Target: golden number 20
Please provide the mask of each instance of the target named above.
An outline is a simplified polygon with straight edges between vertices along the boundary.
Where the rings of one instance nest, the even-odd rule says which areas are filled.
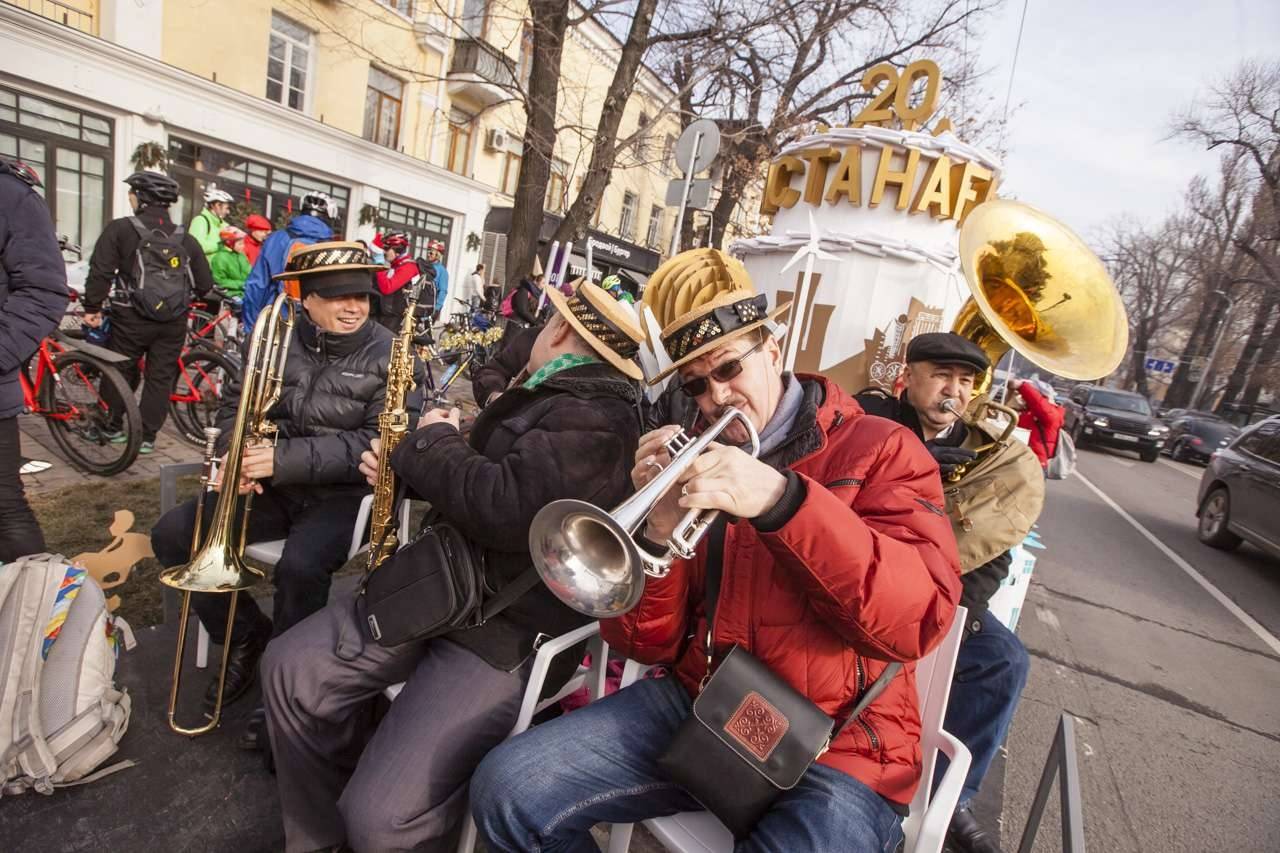
[[[936,104],[941,78],[940,71],[936,63],[930,60],[917,60],[906,67],[901,74],[890,63],[881,63],[868,70],[864,76],[861,84],[865,91],[871,92],[883,81],[885,85],[871,100],[852,122],[854,127],[869,124],[887,124],[896,115],[906,129],[914,129],[932,115]],[[911,90],[919,78],[926,78],[925,92],[917,104],[910,104]]]

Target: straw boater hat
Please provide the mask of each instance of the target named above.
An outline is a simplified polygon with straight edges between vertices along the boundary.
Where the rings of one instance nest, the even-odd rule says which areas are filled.
[[[661,342],[674,364],[649,381],[657,382],[691,361],[776,319],[790,308],[790,302],[769,311],[767,296],[756,292],[744,267],[740,262],[716,249],[704,248],[680,253],[659,267],[650,278],[643,300],[652,310],[661,327]]]
[[[634,380],[641,380],[644,376],[635,360],[644,336],[631,312],[601,288],[591,283],[582,283],[572,295],[567,297],[555,287],[545,286],[544,291],[557,310],[587,343],[613,366]]]
[[[349,295],[370,294],[374,292],[373,272],[387,267],[373,262],[365,244],[358,242],[332,241],[307,245],[299,244],[291,252],[283,272],[273,276],[273,280],[296,281],[302,296],[312,293],[326,297]]]

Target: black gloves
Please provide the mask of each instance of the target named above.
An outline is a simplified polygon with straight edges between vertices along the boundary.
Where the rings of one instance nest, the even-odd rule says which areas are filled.
[[[975,460],[977,456],[976,452],[960,447],[939,446],[932,444],[926,444],[926,446],[938,464],[941,474],[945,478],[954,474],[957,468]]]

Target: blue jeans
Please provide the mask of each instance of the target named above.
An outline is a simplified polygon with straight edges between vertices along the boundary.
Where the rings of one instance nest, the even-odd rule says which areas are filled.
[[[480,833],[491,850],[525,853],[532,851],[598,852],[588,830],[596,823],[628,823],[702,808],[692,796],[663,776],[655,762],[691,709],[690,699],[675,677],[641,680],[622,691],[512,738],[490,752],[473,776],[470,789],[471,805]],[[793,790],[785,791],[747,839],[736,844],[735,851],[850,851],[854,853],[892,853],[903,836],[898,815],[870,788],[843,772],[815,763]]]
[[[967,805],[977,794],[990,765],[1007,734],[1029,672],[1029,657],[1020,640],[987,610],[980,615],[981,630],[975,633],[967,633],[960,647],[943,727],[967,746],[972,755],[972,761],[959,801],[960,806]],[[946,766],[946,757],[940,757],[935,775],[936,786]]]

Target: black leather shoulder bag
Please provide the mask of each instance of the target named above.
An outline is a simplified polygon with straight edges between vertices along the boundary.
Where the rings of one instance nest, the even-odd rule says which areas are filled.
[[[707,564],[706,611],[708,630],[705,640],[708,674],[688,716],[658,760],[659,767],[727,826],[737,840],[745,839],[783,791],[793,788],[811,766],[890,682],[902,665],[892,662],[860,698],[841,726],[833,732],[836,722],[742,647],[735,645],[711,675],[714,616],[723,565],[725,526],[722,522],[711,531]]]

